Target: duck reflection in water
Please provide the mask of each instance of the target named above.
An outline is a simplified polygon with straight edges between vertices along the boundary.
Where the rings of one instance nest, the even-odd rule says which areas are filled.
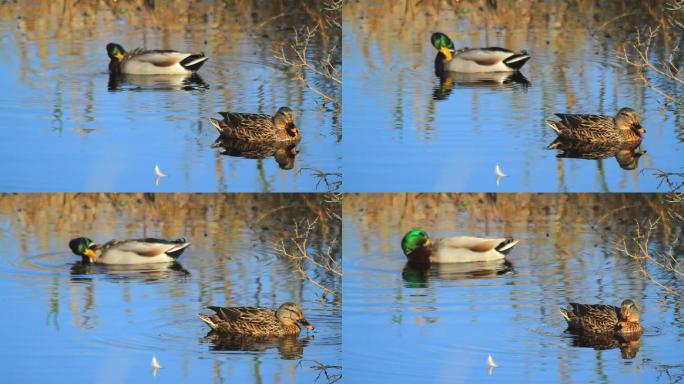
[[[165,263],[108,265],[96,264],[80,261],[78,261],[70,267],[71,279],[75,281],[82,280],[89,280],[93,278],[91,275],[105,275],[105,279],[115,282],[133,281],[150,282],[163,280],[174,276],[181,277],[187,277],[191,273],[183,267],[179,262]]]
[[[430,280],[436,280],[451,281],[490,278],[506,274],[514,270],[512,263],[505,259],[487,261],[458,263],[445,263],[426,265],[427,264],[414,263],[410,261],[406,263],[402,271],[402,277],[406,287],[413,288],[424,288],[429,286]]]
[[[632,335],[626,335],[616,336],[612,334],[579,333],[581,334],[572,334],[571,345],[575,347],[583,347],[592,348],[596,350],[607,350],[616,348],[620,348],[621,357],[624,359],[632,359],[636,357],[640,347],[640,334]]]
[[[194,73],[186,75],[141,75],[119,74],[110,74],[108,84],[108,91],[115,91],[126,90],[133,91],[180,91],[182,90],[189,91],[209,88],[209,85],[204,81],[200,75]]]
[[[435,73],[439,80],[439,84],[435,86],[432,96],[434,100],[447,100],[455,87],[469,89],[491,89],[495,90],[518,89],[526,90],[531,84],[525,76],[519,72],[468,73],[450,72],[441,72],[436,69]]]
[[[296,335],[287,335],[280,337],[258,337],[222,334],[215,331],[210,331],[205,337],[201,339],[201,342],[211,344],[210,349],[214,351],[247,351],[260,352],[268,350],[276,347],[282,359],[293,360],[302,359],[305,346],[313,339],[313,335],[308,335],[304,338],[300,338]]]
[[[561,158],[572,158],[592,160],[600,160],[614,157],[622,169],[627,170],[635,170],[638,166],[639,158],[647,151],[640,149],[640,143],[627,143],[622,145],[582,143],[564,140],[557,138],[546,148],[558,151],[556,157]]]
[[[226,156],[239,157],[254,159],[262,159],[273,156],[280,169],[287,170],[294,168],[296,155],[300,154],[296,144],[278,143],[257,143],[238,140],[230,140],[219,137],[212,145],[213,148],[221,148],[223,151],[219,153]]]

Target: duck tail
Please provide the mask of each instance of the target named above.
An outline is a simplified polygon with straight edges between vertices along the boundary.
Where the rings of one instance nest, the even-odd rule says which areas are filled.
[[[217,325],[212,321],[209,315],[198,313],[198,317],[209,326],[212,330],[216,330],[217,329]]]
[[[550,127],[559,135],[562,133],[558,127],[558,122],[551,120],[544,120],[546,124]]]
[[[219,120],[212,118],[210,118],[210,121],[212,125],[216,128],[220,135],[224,133],[224,129],[221,125]]]
[[[181,66],[190,71],[196,71],[200,69],[206,60],[209,58],[203,55],[205,54],[191,54],[182,60],[180,63]]]
[[[519,242],[519,241],[512,238],[508,238],[499,244],[495,249],[499,252],[505,254],[513,247]]]
[[[569,323],[570,321],[570,317],[567,311],[567,309],[561,307],[559,310],[559,311],[565,320]]]
[[[166,251],[165,253],[169,256],[173,258],[178,258],[191,243],[190,242],[186,242],[185,239],[180,239],[174,240],[175,246]]]
[[[524,50],[519,53],[514,54],[503,60],[503,63],[507,66],[515,70],[519,70],[530,58],[529,54]]]

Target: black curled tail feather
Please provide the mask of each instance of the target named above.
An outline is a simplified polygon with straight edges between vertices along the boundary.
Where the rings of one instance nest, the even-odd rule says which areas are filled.
[[[186,69],[194,72],[195,71],[199,70],[208,59],[204,54],[192,54],[180,61],[180,65]]]
[[[519,53],[514,54],[503,60],[503,63],[507,66],[518,71],[530,58],[529,54],[524,50]]]
[[[503,254],[507,254],[518,242],[519,241],[512,238],[507,238],[507,239],[500,243],[495,249],[499,252]]]

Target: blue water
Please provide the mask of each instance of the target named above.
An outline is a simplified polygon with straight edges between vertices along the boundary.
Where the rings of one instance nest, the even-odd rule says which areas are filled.
[[[279,209],[278,197],[195,196],[181,208],[160,214],[178,201],[178,197],[157,195],[154,203],[141,196],[116,195],[98,200],[87,194],[63,199],[51,194],[51,200],[18,196],[0,196],[0,295],[7,310],[1,321],[3,382],[135,382],[155,380],[167,382],[314,382],[319,372],[311,368],[316,362],[340,366],[342,357],[340,307],[329,297],[322,300],[320,291],[296,272],[292,263],[274,252],[272,246],[293,231],[293,221],[312,217],[303,207],[305,196],[289,196],[290,209]],[[298,302],[315,331],[305,332],[283,347],[274,342],[259,349],[245,347],[231,350],[204,339],[209,329],[196,315],[210,305],[277,307],[285,301]],[[178,260],[180,265],[161,264],[130,267],[118,266],[80,268],[67,246],[68,240],[77,235],[87,235],[97,242],[144,236],[185,237],[193,243]],[[308,251],[315,254],[328,247],[341,229],[332,227],[325,237],[317,230],[311,233]],[[154,355],[162,366],[154,378],[150,362]],[[330,277],[315,275],[325,284],[336,287]],[[330,369],[330,374],[341,374],[341,369]],[[305,267],[313,276],[315,271]]]
[[[341,153],[339,149],[340,125],[331,106],[322,104],[314,93],[300,83],[293,74],[273,57],[273,48],[290,33],[257,39],[248,31],[237,33],[224,27],[171,32],[150,28],[143,31],[125,24],[106,25],[90,34],[56,38],[54,34],[22,33],[13,20],[0,20],[0,49],[5,53],[0,60],[0,80],[4,90],[0,96],[0,162],[5,170],[0,186],[1,191],[196,191],[204,192],[232,191],[264,192],[279,191],[301,192],[323,190],[311,169],[338,173],[341,169]],[[292,108],[303,137],[292,169],[281,169],[272,156],[260,160],[226,156],[210,146],[218,136],[208,119],[223,111],[273,114],[281,105]],[[110,86],[105,46],[110,41],[117,41],[129,50],[141,46],[203,52],[210,58],[199,71],[200,81],[184,84],[182,77],[149,76]],[[155,164],[168,176],[155,183]],[[312,43],[310,53],[314,58],[320,47]]]
[[[634,214],[647,212],[640,208],[650,203],[659,207],[658,199],[605,196],[579,205],[565,204],[563,195],[556,200],[541,196],[498,195],[477,204],[477,198],[453,196],[361,194],[346,196],[344,216],[344,281],[343,334],[345,357],[345,381],[370,383],[399,382],[403,383],[502,382],[666,382],[684,377],[682,299],[664,292],[640,273],[637,264],[616,250],[616,245],[625,234],[633,233]],[[635,348],[626,348],[625,357],[618,347],[602,349],[575,346],[576,337],[564,332],[566,325],[557,309],[569,301],[618,305],[627,296],[636,301],[642,310],[641,320],[646,329]],[[489,237],[512,236],[521,241],[506,257],[510,265],[499,262],[438,265],[422,272],[408,267],[400,246],[401,238],[409,228],[423,228],[434,238],[459,235],[473,235]],[[681,293],[681,281],[656,268],[648,268],[655,278]],[[654,234],[650,243],[650,252],[667,252],[661,236]],[[489,376],[487,361],[489,353],[499,366]],[[668,226],[673,235],[682,233],[681,223]],[[679,260],[684,254],[681,246],[675,246],[673,256]]]
[[[343,35],[344,63],[343,123],[345,128],[345,190],[352,192],[452,191],[457,192],[525,192],[629,192],[662,191],[652,169],[679,172],[684,165],[684,125],[675,104],[667,103],[653,90],[645,86],[615,56],[617,40],[594,37],[586,30],[518,30],[502,29],[488,35],[482,25],[460,25],[444,11],[443,21],[428,28],[418,22],[411,34],[400,26],[400,20],[379,22],[375,17],[361,17],[350,10],[345,15]],[[629,169],[623,169],[614,157],[597,160],[557,158],[558,151],[545,149],[557,135],[543,122],[558,113],[581,113],[614,115],[621,107],[631,107],[639,114],[647,131],[640,150],[647,152]],[[429,42],[430,32],[440,28],[453,38],[457,47],[499,46],[528,50],[533,58],[522,68],[523,82],[514,82],[500,74],[467,76],[459,75],[442,83],[434,73],[433,63],[436,51]],[[497,182],[495,167],[498,163],[507,176]],[[386,27],[396,24],[397,31]]]

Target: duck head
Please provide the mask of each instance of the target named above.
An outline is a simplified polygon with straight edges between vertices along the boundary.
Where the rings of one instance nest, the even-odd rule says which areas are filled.
[[[453,57],[453,51],[455,50],[453,42],[447,35],[441,32],[434,32],[431,37],[431,42],[434,47],[444,56],[447,61],[451,60]]]
[[[94,262],[97,257],[97,255],[93,249],[91,248],[94,244],[92,240],[86,237],[81,237],[73,239],[69,242],[69,247],[74,254],[81,256],[86,260],[87,259],[90,263]]]
[[[299,324],[309,330],[313,330],[314,328],[305,318],[303,314],[302,310],[300,306],[294,303],[290,302],[286,302],[280,306],[276,312],[276,316],[280,322],[287,326]]]
[[[615,118],[616,125],[619,129],[624,130],[631,130],[640,137],[644,133],[646,132],[645,128],[640,124],[639,119],[637,113],[633,109],[629,108],[621,108],[618,112]]]
[[[294,125],[293,115],[293,111],[288,107],[282,107],[277,110],[277,111],[274,117],[274,119],[278,119],[279,118],[286,123],[290,125]]]
[[[404,253],[411,262],[421,262],[423,263],[428,262],[429,253],[432,243],[428,235],[425,231],[418,229],[413,229],[406,233],[401,242],[401,246]]]
[[[121,61],[125,56],[126,52],[124,48],[120,45],[115,43],[109,43],[106,47],[107,53],[111,60],[116,61]]]
[[[628,299],[621,302],[620,312],[622,317],[624,321],[631,322],[639,322],[640,318],[640,313],[638,308],[632,300]]]

